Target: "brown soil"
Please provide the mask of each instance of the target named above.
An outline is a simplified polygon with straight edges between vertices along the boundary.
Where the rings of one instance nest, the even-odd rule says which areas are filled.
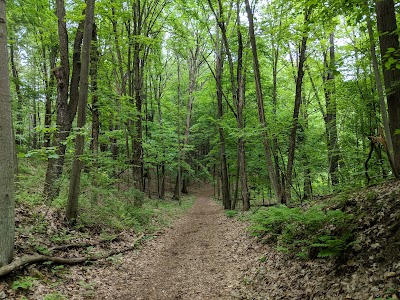
[[[149,242],[139,252],[127,254],[122,265],[104,269],[99,272],[93,271],[91,275],[93,281],[98,282],[96,289],[96,299],[141,299],[145,300],[158,299],[233,299],[235,287],[241,283],[243,271],[247,264],[249,257],[257,255],[252,250],[251,242],[246,233],[244,224],[226,217],[220,207],[211,200],[211,191],[203,190],[198,193],[197,200],[192,208],[185,216],[174,223],[164,234]]]

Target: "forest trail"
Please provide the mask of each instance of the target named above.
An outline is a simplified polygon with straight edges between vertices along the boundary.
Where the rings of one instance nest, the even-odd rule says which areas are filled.
[[[141,299],[145,300],[178,299],[235,299],[235,291],[243,281],[244,270],[248,267],[248,263],[258,255],[255,250],[246,232],[244,224],[225,216],[221,207],[211,200],[212,190],[204,189],[197,192],[196,201],[191,209],[161,235],[144,245],[140,251],[126,254],[121,265],[111,267],[92,274],[92,280],[97,282],[95,299]]]

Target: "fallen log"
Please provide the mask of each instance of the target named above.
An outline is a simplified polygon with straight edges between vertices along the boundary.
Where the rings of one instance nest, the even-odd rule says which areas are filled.
[[[26,255],[18,259],[11,262],[11,263],[0,268],[0,277],[4,276],[14,271],[32,264],[46,262],[52,262],[56,264],[60,264],[73,265],[83,263],[87,261],[94,261],[102,259],[118,254],[124,253],[128,251],[132,250],[136,247],[138,242],[144,237],[144,233],[138,237],[138,238],[134,240],[132,246],[125,248],[121,250],[114,250],[102,255],[94,255],[82,257],[72,258],[56,257],[44,255],[36,254],[38,255]]]

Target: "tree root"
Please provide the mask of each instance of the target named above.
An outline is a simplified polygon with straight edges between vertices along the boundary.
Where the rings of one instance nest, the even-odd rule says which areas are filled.
[[[132,250],[136,247],[138,242],[143,238],[144,234],[143,234],[136,238],[133,242],[132,246],[126,248],[121,250],[114,250],[102,255],[94,255],[82,257],[74,258],[55,257],[51,256],[36,254],[38,255],[26,255],[18,259],[13,261],[9,264],[2,267],[0,267],[0,277],[4,276],[14,271],[32,264],[46,262],[52,262],[56,264],[60,264],[73,265],[83,263],[87,261],[95,261],[109,257],[118,254],[124,253],[128,251]]]

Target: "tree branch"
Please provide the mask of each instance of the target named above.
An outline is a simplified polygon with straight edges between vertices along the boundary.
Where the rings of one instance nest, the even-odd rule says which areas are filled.
[[[102,255],[94,255],[82,257],[74,258],[55,257],[43,255],[26,255],[14,261],[7,265],[0,267],[0,277],[4,276],[12,272],[21,268],[32,264],[45,262],[49,261],[58,264],[65,264],[70,265],[79,264],[88,261],[94,261],[106,258],[117,254],[124,253],[131,250],[135,248],[137,243],[145,236],[142,234],[137,238],[136,238],[131,246],[121,250],[114,250]]]

